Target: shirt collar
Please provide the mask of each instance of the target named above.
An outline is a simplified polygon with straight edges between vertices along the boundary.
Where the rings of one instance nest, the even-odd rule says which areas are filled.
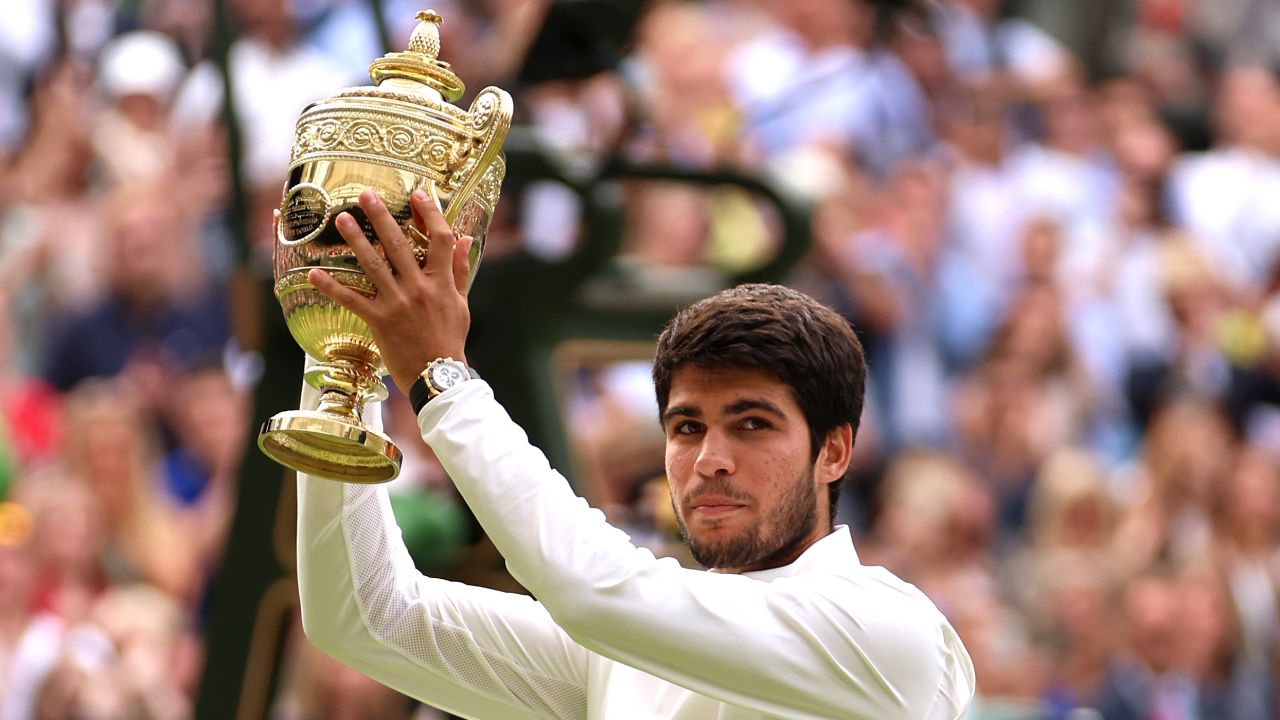
[[[854,547],[848,525],[839,525],[832,532],[809,547],[793,563],[780,567],[743,573],[744,576],[759,580],[770,581],[778,578],[798,575],[810,572],[825,572],[834,567],[848,567],[860,565],[860,561]]]

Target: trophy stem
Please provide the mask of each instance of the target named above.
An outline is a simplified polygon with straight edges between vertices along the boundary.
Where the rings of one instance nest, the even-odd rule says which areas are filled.
[[[308,369],[305,374],[305,381],[322,392],[317,410],[301,410],[279,413],[264,424],[259,435],[259,447],[277,462],[302,472],[344,482],[375,483],[393,479],[398,473],[402,454],[386,435],[365,426],[362,415],[367,401],[384,399],[388,392],[379,377],[377,356],[362,348],[352,349],[338,347],[327,353],[324,361]]]
[[[308,370],[306,377],[307,381],[322,392],[317,412],[338,417],[357,424],[363,424],[363,410],[368,400],[378,400],[386,398],[386,388],[379,379],[376,362],[370,362],[364,357],[342,354],[342,350],[337,350],[323,362]]]

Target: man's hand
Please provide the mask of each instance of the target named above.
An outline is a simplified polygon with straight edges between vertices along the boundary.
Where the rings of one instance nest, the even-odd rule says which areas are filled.
[[[389,211],[373,191],[367,188],[359,197],[360,204],[372,224],[386,256],[386,261],[376,252],[353,217],[345,212],[338,215],[334,224],[353,251],[366,274],[378,290],[372,299],[335,281],[325,270],[312,269],[307,278],[317,289],[368,323],[385,365],[399,388],[405,393],[428,363],[439,357],[450,357],[465,362],[464,351],[470,319],[466,296],[470,270],[468,262],[471,237],[458,240],[433,201],[421,190],[415,191],[410,199],[415,227],[429,239],[425,265],[420,268],[410,243]]]

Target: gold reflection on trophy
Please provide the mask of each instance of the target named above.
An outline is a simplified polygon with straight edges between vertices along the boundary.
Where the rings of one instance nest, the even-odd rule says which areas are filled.
[[[397,476],[402,455],[386,435],[367,426],[361,414],[369,400],[386,398],[380,353],[365,322],[315,289],[306,278],[311,268],[322,268],[347,287],[372,297],[376,291],[332,222],[339,213],[348,212],[358,221],[378,252],[384,252],[357,198],[365,188],[373,188],[412,241],[416,236],[408,197],[420,188],[436,199],[457,236],[473,236],[470,258],[472,278],[482,255],[487,228],[498,199],[506,167],[500,151],[511,122],[512,102],[507,92],[493,86],[480,91],[467,111],[453,105],[464,93],[464,84],[439,58],[441,17],[432,11],[420,12],[407,51],[388,54],[371,62],[369,73],[375,85],[346,89],[305,109],[298,120],[290,168],[275,234],[273,263],[276,295],[293,338],[318,363],[306,371],[305,381],[320,390],[320,406],[278,413],[261,426],[258,443],[263,452],[285,466],[325,478],[358,483],[384,482]]]

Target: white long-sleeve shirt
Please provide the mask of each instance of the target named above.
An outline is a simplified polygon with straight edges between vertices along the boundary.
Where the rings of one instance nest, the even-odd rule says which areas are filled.
[[[719,720],[837,718],[952,720],[962,716],[974,692],[973,665],[953,629],[924,595],[885,570],[861,565],[845,527],[814,544],[789,566],[739,575],[691,570],[639,548],[576,495],[496,401],[486,382],[467,381],[430,401],[418,418],[422,432],[507,563],[509,571],[535,598],[425,577],[413,567],[383,487],[345,484],[299,475],[298,571],[304,627],[310,640],[338,659],[409,696],[464,717],[509,720],[528,718],[583,718],[593,720]]]

